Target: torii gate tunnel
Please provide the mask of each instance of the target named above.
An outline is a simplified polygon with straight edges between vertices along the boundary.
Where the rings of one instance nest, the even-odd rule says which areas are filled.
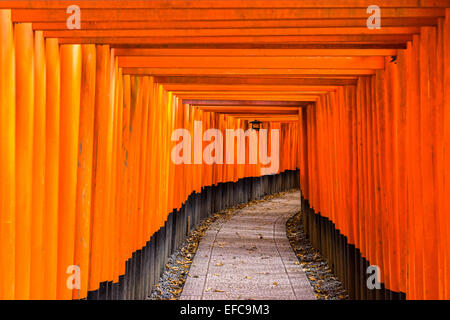
[[[300,186],[304,224],[311,242],[327,258],[352,299],[450,299],[450,0],[252,0],[177,0],[129,1],[99,0],[21,1],[0,1],[0,299],[140,299],[147,296],[158,279],[169,256],[201,220],[222,209]],[[367,287],[367,270],[375,266],[382,287],[374,291]]]

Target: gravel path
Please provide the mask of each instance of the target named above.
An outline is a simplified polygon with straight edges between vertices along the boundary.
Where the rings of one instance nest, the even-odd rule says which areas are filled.
[[[323,259],[304,236],[299,211],[300,207],[299,192],[297,190],[269,196],[231,209],[225,210],[204,221],[197,229],[192,232],[181,248],[172,255],[159,282],[149,298],[153,300],[201,299],[233,299],[240,300],[263,299],[344,299],[346,295],[340,283],[333,275]]]
[[[289,241],[294,251],[310,282],[314,289],[315,295],[318,300],[340,300],[347,299],[347,295],[346,292],[338,278],[333,274],[326,260],[321,256],[319,251],[312,247],[304,232],[301,213],[300,211],[288,220],[286,227]]]
[[[201,242],[193,262],[180,299],[203,300],[315,300],[312,288],[290,245],[286,235],[286,222],[300,207],[300,193],[295,191],[249,206],[240,210],[227,221],[220,221],[215,223],[209,228]]]
[[[222,211],[215,214],[211,217],[205,220],[193,231],[190,234],[178,250],[170,256],[166,265],[165,270],[158,283],[152,292],[148,299],[153,300],[177,300],[181,293],[195,255],[200,241],[204,236],[211,224],[217,221],[226,221],[230,219],[230,217],[241,209],[268,198],[274,196],[268,196],[262,200],[254,201],[228,209]]]

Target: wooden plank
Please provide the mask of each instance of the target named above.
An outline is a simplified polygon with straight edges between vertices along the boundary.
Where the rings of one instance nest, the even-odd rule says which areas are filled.
[[[240,28],[227,28],[215,29],[211,28],[199,29],[143,29],[139,30],[119,29],[97,30],[71,30],[49,31],[44,32],[45,37],[70,38],[132,38],[137,37],[141,38],[156,37],[206,37],[265,36],[297,36],[320,35],[389,35],[418,34],[420,31],[420,27],[385,27],[378,29],[370,29],[366,27],[317,28],[248,28],[244,29]]]
[[[354,27],[358,27],[362,28],[367,27],[367,19],[337,19],[330,17],[329,19],[281,20],[276,20],[272,19],[266,20],[240,20],[230,21],[222,20],[200,21],[196,20],[182,21],[83,21],[81,26],[83,30],[99,30],[122,29],[136,30],[145,29],[180,29],[231,28],[239,28],[243,29],[250,28],[317,28],[326,27],[331,28]],[[383,17],[382,23],[383,27],[403,27],[432,26],[437,24],[437,18],[433,17],[409,18],[389,18]],[[67,30],[67,26],[65,21],[54,21],[40,22],[38,21],[33,23],[33,28],[40,30]]]
[[[235,56],[244,57],[248,56],[269,57],[300,56],[326,56],[330,57],[335,56],[391,56],[397,54],[397,50],[393,49],[176,49],[178,48],[170,49],[161,48],[153,49],[127,49],[119,48],[114,51],[117,56],[169,56],[173,57],[184,56],[207,56],[218,56],[222,57]]]
[[[222,68],[224,69],[212,68],[208,69],[172,68],[123,68],[123,73],[133,75],[170,75],[174,76],[183,75],[255,75],[301,75],[305,76],[330,75],[365,75],[374,74],[375,70],[365,70],[355,69],[351,70],[345,69],[230,69]]]
[[[316,86],[314,85],[326,86],[355,85],[355,79],[337,79],[315,78],[296,78],[266,77],[236,77],[228,76],[224,77],[202,76],[155,76],[155,82],[160,83],[166,86],[168,84],[194,84],[198,85],[202,84],[229,85],[238,85],[242,84],[255,86],[266,85],[295,86]]]
[[[217,20],[269,20],[273,19],[277,20],[306,19],[367,19],[369,16],[366,11],[367,7],[358,9],[344,8],[276,8],[272,9],[262,8],[241,9],[237,8],[215,9],[210,7],[199,9],[183,9],[175,8],[153,9],[83,9],[83,21],[162,21]],[[65,22],[68,16],[65,9],[14,9],[12,13],[13,22]],[[441,17],[445,17],[445,9],[431,7],[433,8],[387,8],[383,9],[383,18],[418,18]]]
[[[329,44],[339,43],[356,44],[380,44],[384,45],[391,44],[404,44],[412,39],[410,35],[402,35],[391,34],[387,35],[367,34],[356,34],[352,35],[313,35],[291,36],[237,36],[231,37],[227,36],[219,37],[210,36],[198,37],[146,37],[142,38],[137,36],[120,38],[112,37],[85,38],[81,37],[61,38],[60,44],[87,44],[91,43],[100,44],[109,44],[113,46],[125,45],[159,45],[174,44],[178,45],[183,44],[211,45],[226,44],[238,45],[247,44],[255,45],[272,44],[283,44],[287,43],[292,44]]]
[[[228,0],[190,0],[186,1],[166,0],[154,0],[150,1],[136,0],[119,1],[103,0],[70,0],[48,1],[18,0],[3,0],[0,4],[0,8],[19,8],[40,9],[44,8],[53,9],[64,9],[71,5],[77,5],[84,9],[104,9],[108,8],[127,9],[151,9],[174,8],[190,9],[195,8],[301,8],[366,8],[373,4],[373,1],[367,0],[330,0],[324,1],[306,0],[263,0],[256,3],[252,1]],[[382,8],[401,8],[450,7],[450,0],[378,0],[376,4]]]
[[[210,57],[155,57],[123,56],[119,58],[119,67],[128,68],[136,67],[143,68],[196,68],[200,69],[207,68],[240,68],[253,69],[251,68],[278,69],[286,68],[293,69],[310,69],[314,68],[321,69],[380,69],[384,68],[384,57],[321,57],[317,56],[311,57],[278,57],[276,60],[271,57],[218,57],[214,56]]]

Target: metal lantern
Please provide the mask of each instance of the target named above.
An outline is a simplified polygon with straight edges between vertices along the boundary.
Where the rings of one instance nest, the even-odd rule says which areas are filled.
[[[251,126],[251,128],[257,131],[259,131],[261,127],[262,122],[257,120],[252,121],[250,122]]]

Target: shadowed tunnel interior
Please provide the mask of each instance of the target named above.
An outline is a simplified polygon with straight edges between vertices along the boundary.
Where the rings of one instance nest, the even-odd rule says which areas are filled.
[[[159,278],[169,255],[179,247],[189,231],[216,211],[299,186],[305,229],[313,245],[327,258],[352,299],[450,299],[450,203],[445,196],[450,194],[450,45],[450,0],[287,0],[185,0],[122,1],[108,0],[15,1],[0,1],[0,299],[145,299]],[[376,270],[381,287],[372,289],[367,286],[368,270]]]

